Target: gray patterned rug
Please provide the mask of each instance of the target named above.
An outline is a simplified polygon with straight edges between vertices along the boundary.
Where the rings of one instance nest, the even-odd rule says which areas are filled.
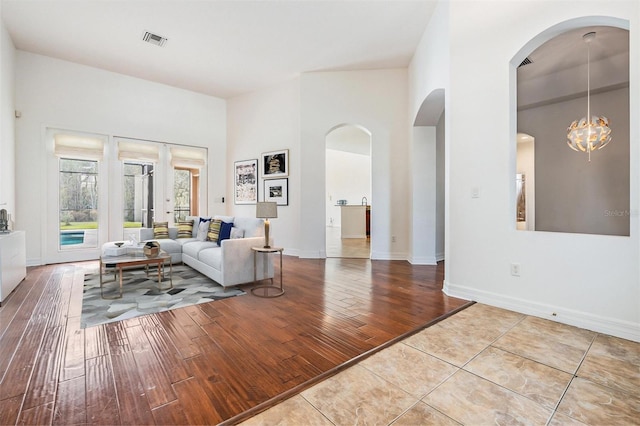
[[[121,299],[109,300],[101,298],[99,273],[85,275],[81,322],[82,328],[86,328],[105,323],[118,321],[152,313],[160,312],[181,307],[218,300],[246,294],[242,289],[230,288],[226,290],[217,283],[186,265],[173,266],[173,288],[169,289],[169,277],[165,276],[162,281],[162,290],[158,288],[157,275],[150,271],[149,278],[143,269],[125,270],[123,278],[123,295]],[[104,296],[109,297],[118,296],[118,283],[113,281],[113,273],[103,276],[103,280],[112,280],[103,284]]]

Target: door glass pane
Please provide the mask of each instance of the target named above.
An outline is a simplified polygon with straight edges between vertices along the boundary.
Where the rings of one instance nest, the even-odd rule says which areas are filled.
[[[124,185],[123,192],[124,218],[124,228],[131,228],[150,227],[153,220],[153,164],[137,162],[125,162],[123,179]]]
[[[186,169],[175,169],[174,170],[174,198],[175,202],[174,207],[174,223],[184,219],[188,216],[192,215],[192,211],[191,207],[192,203],[192,174],[190,170]]]
[[[93,161],[61,158],[59,162],[59,204],[60,208],[59,215],[59,245],[61,250],[67,250],[77,248],[97,248],[98,212],[98,161]]]

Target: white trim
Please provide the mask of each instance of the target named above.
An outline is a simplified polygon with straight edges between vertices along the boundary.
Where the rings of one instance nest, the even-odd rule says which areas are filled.
[[[443,292],[449,296],[470,300],[550,320],[634,341],[640,342],[640,325],[632,322],[591,314],[586,312],[573,310],[546,304],[537,303],[522,299],[504,296],[496,293],[481,291],[468,287],[454,284],[449,281],[445,280],[443,288]]]
[[[371,260],[401,260],[408,261],[409,258],[407,252],[378,252],[372,250],[370,255]]]
[[[416,257],[412,257],[407,260],[413,265],[436,265],[437,261],[436,257],[423,256],[420,256]]]

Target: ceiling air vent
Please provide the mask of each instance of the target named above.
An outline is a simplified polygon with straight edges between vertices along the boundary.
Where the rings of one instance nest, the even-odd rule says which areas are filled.
[[[167,41],[167,38],[161,36],[150,32],[146,31],[142,37],[143,41],[147,42],[151,44],[156,45],[161,47],[164,46]]]
[[[526,57],[521,63],[518,67],[519,68],[530,64],[534,62],[528,57]]]

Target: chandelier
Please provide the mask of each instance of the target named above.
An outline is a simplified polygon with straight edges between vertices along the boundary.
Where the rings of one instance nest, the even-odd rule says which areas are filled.
[[[591,152],[602,148],[608,144],[611,140],[611,132],[608,119],[604,117],[591,116],[590,101],[590,44],[595,38],[596,32],[589,32],[582,37],[587,46],[587,115],[579,120],[573,121],[567,130],[567,143],[570,148],[579,152],[587,152],[589,161]]]

